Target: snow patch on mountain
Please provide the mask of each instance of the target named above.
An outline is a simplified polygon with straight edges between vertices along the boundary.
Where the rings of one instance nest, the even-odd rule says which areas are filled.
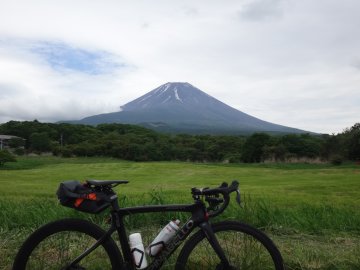
[[[152,94],[148,94],[150,95],[146,96],[139,101],[137,102],[140,103],[146,100],[152,96]]]
[[[163,104],[167,102],[171,97],[172,96],[168,96],[166,99],[161,102]]]
[[[165,86],[164,92],[168,90],[167,89],[171,86],[171,83],[169,83],[165,84],[164,88]]]
[[[178,90],[176,86],[174,90],[174,91],[176,99],[180,101],[181,102],[183,102],[181,98],[180,98],[178,94]]]

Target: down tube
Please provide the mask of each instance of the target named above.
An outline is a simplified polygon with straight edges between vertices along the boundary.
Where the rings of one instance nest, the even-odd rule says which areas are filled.
[[[148,270],[159,269],[164,262],[180,245],[183,240],[185,240],[195,227],[195,223],[191,217],[181,228],[170,242],[166,246],[161,252],[146,269]]]

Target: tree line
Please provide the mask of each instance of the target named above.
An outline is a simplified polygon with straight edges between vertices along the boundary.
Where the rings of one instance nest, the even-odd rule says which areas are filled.
[[[79,156],[104,156],[136,161],[167,161],[171,160],[209,162],[238,162],[253,163],[266,161],[283,162],[304,159],[319,159],[335,163],[340,163],[344,160],[360,161],[360,122],[346,129],[342,133],[330,135],[294,134],[271,135],[266,133],[255,133],[249,136],[245,136],[169,134],[160,133],[139,126],[123,124],[102,124],[95,126],[61,123],[42,123],[35,121],[10,121],[0,125],[0,134],[15,135],[26,140],[13,140],[10,144],[14,152],[19,155],[32,152],[37,153],[50,152],[55,155],[64,157]]]

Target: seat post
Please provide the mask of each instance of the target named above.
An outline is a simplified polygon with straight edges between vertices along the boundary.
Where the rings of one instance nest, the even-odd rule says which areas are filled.
[[[120,206],[119,205],[117,197],[115,200],[111,201],[111,205],[114,211],[116,211],[116,212],[120,210]]]

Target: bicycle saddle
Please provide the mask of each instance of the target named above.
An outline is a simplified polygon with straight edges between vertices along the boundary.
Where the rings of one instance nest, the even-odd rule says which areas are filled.
[[[124,180],[86,180],[86,181],[89,185],[98,186],[117,185],[122,184],[126,184],[130,181]]]

